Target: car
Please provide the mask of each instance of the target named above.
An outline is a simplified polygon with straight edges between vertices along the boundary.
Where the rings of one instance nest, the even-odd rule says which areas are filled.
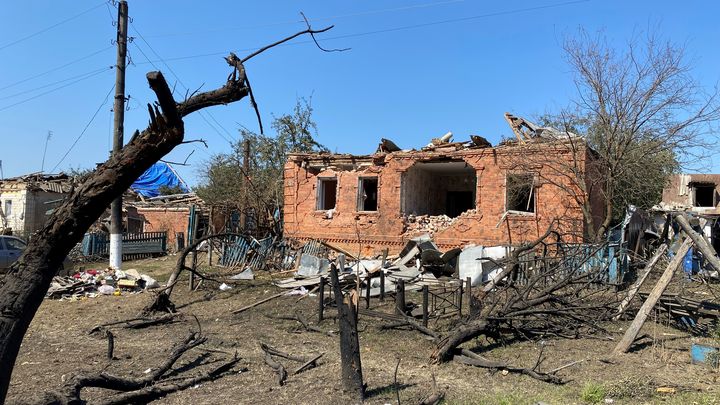
[[[27,246],[26,242],[19,238],[12,236],[2,235],[0,238],[0,269],[7,269],[18,259]]]
[[[18,260],[27,246],[26,242],[18,237],[6,235],[0,235],[0,270],[8,269],[14,262]],[[66,257],[63,263],[58,270],[59,274],[65,269],[70,269],[72,266],[72,262]]]

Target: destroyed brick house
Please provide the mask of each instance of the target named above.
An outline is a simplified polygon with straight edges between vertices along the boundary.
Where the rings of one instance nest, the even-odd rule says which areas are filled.
[[[655,208],[656,213],[665,214],[663,213],[681,211],[690,212],[706,220],[703,230],[704,235],[708,238],[715,249],[720,251],[720,174],[677,174],[670,177],[669,182],[663,190],[662,201]]]
[[[38,230],[43,226],[48,216],[62,201],[69,193],[72,185],[71,179],[68,175],[62,174],[52,175],[36,173],[18,177],[3,179],[0,183],[0,231],[26,237]]]
[[[582,171],[593,155],[580,137],[548,128],[540,128],[525,120],[505,114],[518,139],[492,147],[484,138],[475,136],[468,142],[450,142],[451,133],[419,150],[401,150],[385,138],[375,154],[365,155],[295,153],[290,156],[284,170],[284,236],[304,241],[320,239],[357,253],[359,240],[364,254],[369,254],[387,248],[396,252],[412,237],[428,233],[440,249],[449,249],[473,243],[487,246],[517,244],[534,239],[545,232],[553,221],[557,222],[564,234],[574,235],[576,243],[582,241],[586,226],[580,201],[594,196],[585,196],[567,173],[558,172],[558,167],[574,167]],[[592,215],[601,212],[598,204],[592,203]]]
[[[710,214],[720,214],[718,207],[720,200],[720,174],[677,174],[672,176],[663,191],[662,200],[660,207],[667,210],[689,210],[697,213]]]

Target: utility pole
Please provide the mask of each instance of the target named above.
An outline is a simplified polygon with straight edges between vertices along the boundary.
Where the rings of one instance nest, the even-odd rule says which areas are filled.
[[[113,111],[114,111],[114,132],[112,156],[118,155],[123,146],[124,128],[125,80],[127,41],[128,7],[126,0],[122,0],[118,2],[117,45],[117,54],[115,95]],[[122,263],[122,239],[123,231],[122,208],[122,196],[118,196],[111,204],[110,251],[110,258],[109,267],[120,271]]]
[[[49,141],[52,135],[52,131],[48,131],[45,143],[41,166],[41,171],[39,172],[44,172],[44,165],[46,156],[47,148]]]

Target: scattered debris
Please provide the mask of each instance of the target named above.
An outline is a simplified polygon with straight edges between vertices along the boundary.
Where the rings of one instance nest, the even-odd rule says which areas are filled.
[[[157,281],[151,277],[143,274],[139,274],[136,270],[132,269],[125,271],[117,271],[109,269],[102,270],[88,269],[66,277],[55,276],[47,293],[45,298],[65,300],[76,300],[82,298],[93,298],[99,295],[117,295],[121,291],[137,293],[147,289],[152,289],[160,287]]]

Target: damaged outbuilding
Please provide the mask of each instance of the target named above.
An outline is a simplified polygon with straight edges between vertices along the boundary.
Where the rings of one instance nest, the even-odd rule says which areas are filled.
[[[545,232],[552,223],[581,242],[586,231],[582,203],[593,197],[572,181],[579,176],[565,176],[557,171],[559,167],[582,171],[594,156],[582,138],[547,128],[537,128],[520,138],[493,147],[484,138],[474,135],[464,142],[453,142],[451,133],[437,139],[419,150],[402,150],[389,140],[383,139],[376,153],[368,155],[294,153],[290,155],[284,171],[284,231],[286,236],[301,241],[321,239],[357,253],[359,243],[363,254],[376,253],[385,248],[399,249],[411,238],[428,233],[441,249],[448,249],[464,246],[471,243],[488,246],[517,244],[534,239]]]

